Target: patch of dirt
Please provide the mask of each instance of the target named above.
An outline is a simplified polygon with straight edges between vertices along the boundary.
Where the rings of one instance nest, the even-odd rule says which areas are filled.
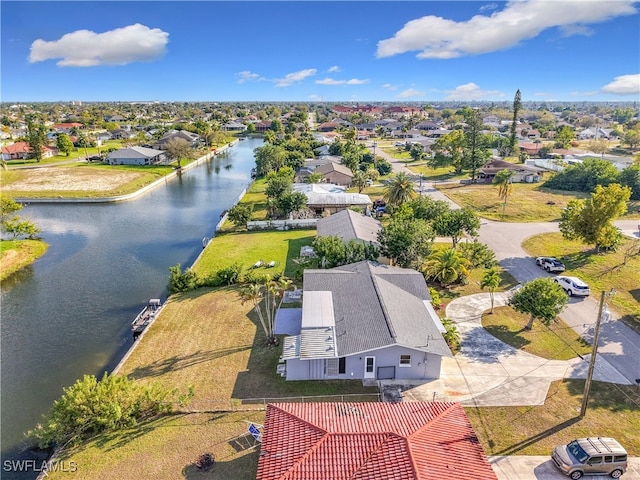
[[[119,171],[103,171],[87,170],[72,168],[36,168],[22,175],[20,179],[2,186],[3,190],[10,191],[48,191],[52,190],[63,191],[98,191],[107,192],[115,189],[134,180],[141,175],[140,173]]]

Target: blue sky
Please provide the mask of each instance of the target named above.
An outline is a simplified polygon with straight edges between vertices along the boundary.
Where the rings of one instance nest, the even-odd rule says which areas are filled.
[[[590,101],[640,101],[640,2],[631,0],[523,0],[511,2],[473,1],[353,1],[269,1],[140,1],[53,2],[4,0],[1,4],[1,101],[328,101],[420,101],[461,100],[512,101],[516,90],[521,89],[523,100]]]

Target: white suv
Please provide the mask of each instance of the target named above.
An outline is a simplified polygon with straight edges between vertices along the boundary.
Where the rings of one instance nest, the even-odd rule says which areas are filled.
[[[577,277],[561,276],[557,276],[552,279],[562,287],[569,296],[583,296],[585,297],[590,295],[590,291],[589,286]]]

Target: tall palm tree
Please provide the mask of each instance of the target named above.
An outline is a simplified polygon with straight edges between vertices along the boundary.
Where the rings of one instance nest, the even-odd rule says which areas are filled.
[[[352,186],[357,188],[358,189],[358,193],[362,193],[362,190],[366,187],[368,178],[367,177],[365,173],[360,170],[359,170],[354,173],[354,174],[352,178],[351,183]]]
[[[414,182],[409,178],[407,174],[403,172],[399,172],[392,178],[386,186],[383,195],[384,200],[389,204],[393,206],[399,206],[417,196],[417,194],[414,189]]]
[[[423,265],[422,270],[426,277],[439,282],[444,285],[448,285],[455,282],[462,282],[469,276],[468,266],[468,262],[459,251],[454,248],[438,250],[431,253]]]
[[[482,289],[487,288],[489,289],[491,304],[491,308],[490,313],[493,314],[494,306],[494,295],[495,289],[499,286],[501,281],[501,277],[498,271],[495,267],[491,267],[485,271],[485,272],[480,285]]]
[[[513,171],[506,169],[500,171],[495,175],[493,183],[498,187],[498,193],[499,197],[503,202],[503,215],[507,204],[508,198],[511,195],[513,187],[512,182]]]

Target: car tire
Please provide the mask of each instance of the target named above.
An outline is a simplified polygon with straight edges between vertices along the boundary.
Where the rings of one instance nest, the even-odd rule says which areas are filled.
[[[575,471],[570,474],[570,478],[574,480],[577,480],[583,477],[583,472],[578,470],[579,471]]]
[[[571,289],[566,289],[566,292],[569,297],[572,297],[573,295],[573,293]]]
[[[621,477],[623,473],[622,470],[618,469],[616,469],[610,473],[610,476],[613,478],[619,478]]]

